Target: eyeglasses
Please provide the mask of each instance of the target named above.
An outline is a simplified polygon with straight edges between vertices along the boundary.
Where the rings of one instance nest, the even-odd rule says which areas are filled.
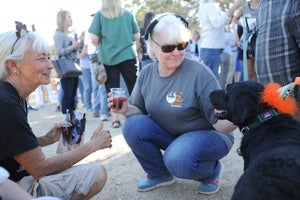
[[[170,53],[174,51],[176,47],[179,51],[185,50],[184,49],[187,47],[188,43],[189,42],[185,42],[179,43],[176,45],[164,45],[162,46],[157,42],[150,36],[152,41],[157,45],[160,47],[161,47],[162,52],[166,53]]]
[[[16,21],[15,20],[16,28],[16,34],[17,38],[12,47],[11,54],[13,53],[14,49],[15,46],[19,39],[25,35],[25,34],[29,32],[26,27],[26,25],[20,22]],[[34,29],[34,26],[33,27]]]

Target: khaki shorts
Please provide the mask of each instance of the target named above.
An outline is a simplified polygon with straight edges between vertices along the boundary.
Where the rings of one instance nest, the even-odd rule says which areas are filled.
[[[92,162],[94,163],[83,164],[74,166],[57,174],[46,176],[41,178],[37,183],[32,176],[27,176],[21,179],[18,183],[21,187],[27,191],[35,197],[48,196],[52,196],[57,197],[63,199],[70,199],[72,196],[82,194],[86,195],[89,191],[91,186],[98,180],[100,175],[102,166],[99,162]]]

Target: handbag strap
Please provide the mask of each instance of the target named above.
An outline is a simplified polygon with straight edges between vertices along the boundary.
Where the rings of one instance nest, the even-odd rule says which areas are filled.
[[[250,31],[250,30],[248,22],[248,17],[245,17],[245,21],[247,32],[248,34]]]

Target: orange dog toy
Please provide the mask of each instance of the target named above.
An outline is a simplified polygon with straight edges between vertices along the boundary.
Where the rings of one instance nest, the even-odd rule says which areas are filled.
[[[293,92],[294,88],[296,85],[300,85],[300,77],[296,77],[295,82],[293,82],[289,84],[282,87],[279,84],[275,83],[271,83],[266,85],[264,90],[261,95],[261,102],[262,102],[266,103],[275,108],[281,113],[285,113],[294,116],[297,110],[297,107],[295,99],[290,96],[291,92]]]

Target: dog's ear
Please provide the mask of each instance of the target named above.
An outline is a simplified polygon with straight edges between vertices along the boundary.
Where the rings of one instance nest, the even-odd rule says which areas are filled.
[[[228,99],[226,95],[225,94],[224,90],[215,90],[211,92],[209,96],[210,100],[212,104],[216,109],[220,109],[222,110],[227,108],[227,103]]]
[[[245,92],[246,93],[242,93],[233,100],[234,101],[230,100],[229,105],[231,108],[230,107],[231,117],[232,117],[231,120],[234,124],[241,127],[255,119],[257,112],[257,98],[249,93]]]

